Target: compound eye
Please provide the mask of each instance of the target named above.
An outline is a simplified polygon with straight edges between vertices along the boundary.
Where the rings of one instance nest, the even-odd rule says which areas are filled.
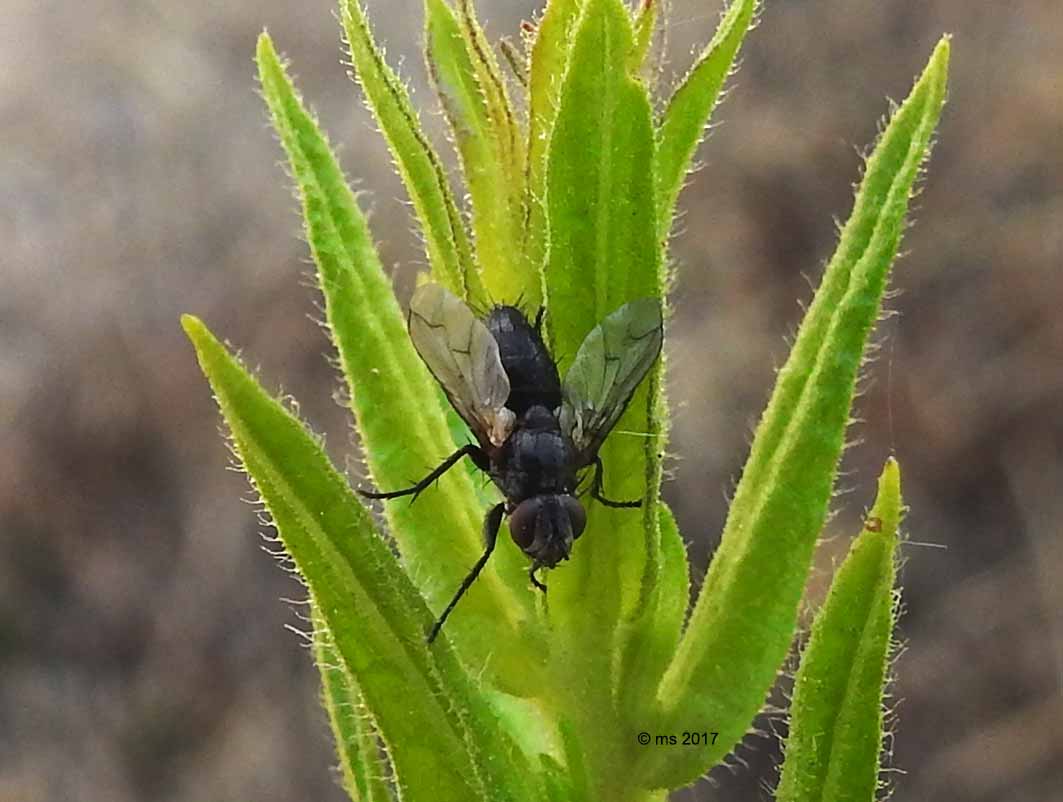
[[[586,523],[586,513],[581,503],[575,497],[566,495],[562,497],[562,503],[569,519],[573,537],[574,539],[579,537],[585,529]]]
[[[509,527],[511,535],[514,541],[521,549],[526,550],[532,545],[535,539],[538,518],[542,509],[543,501],[537,497],[522,501],[509,516]]]

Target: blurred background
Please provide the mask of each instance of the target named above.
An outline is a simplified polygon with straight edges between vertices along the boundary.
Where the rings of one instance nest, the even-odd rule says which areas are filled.
[[[243,476],[230,471],[214,405],[177,321],[191,311],[240,348],[270,386],[294,393],[340,464],[352,450],[346,415],[333,399],[338,379],[326,362],[297,210],[253,79],[253,40],[268,26],[372,207],[374,232],[404,298],[424,261],[386,151],[343,68],[332,0],[203,2],[6,0],[0,30],[0,801],[342,800],[313,667],[300,638],[284,628],[302,625],[284,599],[301,598],[301,589],[265,555]],[[845,220],[864,149],[892,98],[902,100],[942,31],[954,33],[950,102],[893,284],[892,316],[878,328],[879,357],[867,372],[843,487],[810,592],[819,594],[872,498],[880,463],[894,450],[902,463],[911,544],[904,548],[905,651],[896,664],[895,799],[958,802],[1048,800],[1063,788],[1063,154],[1063,5],[1056,0],[974,3],[963,0],[774,0],[744,48],[742,69],[701,153],[704,166],[683,195],[669,374],[675,411],[673,477],[666,487],[700,575],[716,542],[750,434],[809,292],[836,240],[832,218]],[[421,16],[418,0],[366,0],[379,38],[412,84],[433,135],[443,129],[418,53]],[[779,751],[770,738],[750,737],[734,763],[675,800],[765,799]],[[670,86],[714,28],[719,2],[674,0],[661,88]],[[539,10],[533,0],[478,0],[491,37],[512,34]]]

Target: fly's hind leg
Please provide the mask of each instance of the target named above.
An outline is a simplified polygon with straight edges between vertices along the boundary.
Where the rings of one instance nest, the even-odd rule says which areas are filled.
[[[594,463],[594,467],[595,471],[590,492],[591,497],[608,507],[615,508],[637,508],[641,506],[642,500],[621,501],[617,501],[606,498],[602,493],[603,475],[603,464],[600,456],[596,456]]]
[[[431,485],[465,456],[470,456],[478,467],[485,470],[488,462],[486,455],[478,445],[468,444],[452,454],[437,467],[421,480],[409,488],[388,492],[375,492],[358,489],[357,492],[364,497],[374,499],[391,499],[411,495],[416,499],[418,495]]]

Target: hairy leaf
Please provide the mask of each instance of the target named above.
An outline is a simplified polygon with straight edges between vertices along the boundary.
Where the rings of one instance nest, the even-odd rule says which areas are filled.
[[[496,65],[465,0],[461,21],[444,0],[425,0],[426,18],[426,60],[461,158],[471,204],[478,262],[484,269],[483,279],[490,297],[496,301],[514,302],[531,288],[538,292],[538,279],[535,273],[527,272],[519,251],[523,218],[523,161],[518,130]]]
[[[351,799],[357,802],[392,802],[392,796],[386,780],[392,770],[381,753],[372,719],[352,674],[346,668],[337,650],[323,618],[317,608],[312,608],[312,614],[315,661],[321,676],[323,703],[328,715],[340,764],[343,785]]]
[[[628,732],[636,732],[649,720],[654,710],[654,695],[656,687],[674,655],[686,617],[689,604],[690,578],[686,547],[671,511],[663,501],[658,504],[660,523],[660,569],[644,607],[624,625],[621,672],[618,684],[621,694]]]
[[[230,430],[236,452],[272,518],[285,549],[293,559],[330,633],[336,650],[369,705],[400,782],[411,798],[464,800],[525,800],[532,789],[518,779],[527,766],[445,641],[429,651],[423,634],[433,615],[341,475],[332,466],[321,447],[296,418],[263,390],[196,317],[181,318]]]
[[[382,52],[374,40],[360,0],[340,0],[341,18],[356,78],[364,91],[366,102],[376,118],[392,152],[399,173],[403,180],[424,233],[426,247],[435,280],[463,298],[479,303],[486,298],[461,215],[454,200],[443,165],[423,130],[406,88],[395,72],[387,65]]]
[[[897,250],[912,188],[926,155],[945,97],[949,44],[943,38],[906,101],[893,116],[871,156],[851,216],[801,328],[755,436],[751,454],[736,493],[725,529],[688,627],[657,694],[661,729],[674,731],[692,718],[709,722],[722,734],[711,748],[678,748],[642,752],[640,771],[648,787],[670,787],[694,780],[721,758],[741,738],[764,699],[788,648],[815,541],[823,524],[849,417],[855,381],[870,330],[878,314],[889,270]]]
[[[550,0],[536,29],[531,47],[528,96],[528,137],[526,169],[526,213],[528,217],[523,250],[530,270],[538,272],[542,271],[547,245],[547,237],[545,200],[548,145],[551,141],[561,87],[568,65],[576,23],[584,0]]]
[[[877,796],[883,730],[883,700],[895,611],[894,585],[897,532],[902,507],[898,464],[891,458],[886,464],[879,480],[878,495],[862,533],[856,538],[847,557],[835,575],[827,600],[814,621],[811,637],[802,657],[794,688],[782,775],[776,796],[779,802],[874,802]]]
[[[670,98],[659,125],[656,165],[658,218],[662,240],[666,237],[671,226],[677,200],[698,144],[701,140],[720,96],[724,81],[733,68],[735,58],[754,17],[758,0],[733,0],[723,17],[713,38]]]

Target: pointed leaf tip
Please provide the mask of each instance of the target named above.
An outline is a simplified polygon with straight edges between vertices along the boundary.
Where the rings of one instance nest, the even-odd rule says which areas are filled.
[[[899,492],[900,473],[899,464],[896,458],[891,455],[886,459],[879,481],[880,493],[884,486],[888,486],[892,490]]]
[[[883,737],[883,702],[892,632],[895,621],[896,540],[897,514],[900,508],[899,467],[891,456],[884,465],[874,506],[834,578],[827,599],[817,614],[795,681],[784,763],[776,798],[780,802],[810,802],[824,800],[874,800],[880,777],[880,760]]]
[[[903,510],[901,497],[899,464],[895,457],[891,456],[886,461],[878,481],[878,491],[874,506],[869,514],[865,527],[868,531],[883,532],[888,537],[892,538],[896,536]]]
[[[658,144],[655,173],[657,188],[658,222],[661,236],[665,237],[671,228],[677,200],[697,148],[705,133],[728,76],[734,69],[738,52],[756,17],[757,0],[733,0],[722,17],[716,32],[691,69],[680,83],[665,107],[657,132]]]
[[[275,62],[277,58],[275,47],[267,30],[263,29],[258,35],[256,43],[256,61],[260,66],[264,59]]]
[[[931,104],[938,106],[944,102],[951,54],[951,34],[944,34],[939,40],[920,78],[920,82],[926,81],[934,85],[933,94],[937,100],[937,104]]]
[[[931,63],[947,67],[950,59],[952,34],[946,33],[939,39],[931,58]]]
[[[191,314],[185,313],[180,316],[180,322],[183,329],[190,340],[195,344],[205,335],[209,337],[209,333],[204,323],[197,317]]]

